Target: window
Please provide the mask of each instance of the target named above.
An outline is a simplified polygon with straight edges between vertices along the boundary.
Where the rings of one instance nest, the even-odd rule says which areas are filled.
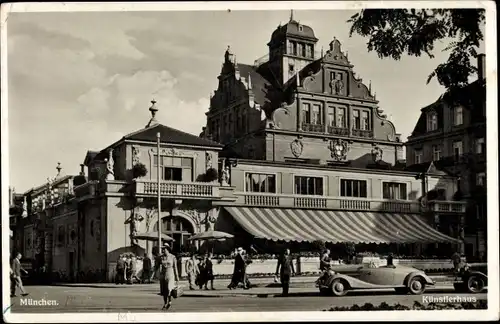
[[[460,106],[458,106],[453,109],[453,122],[454,126],[458,126],[463,124],[463,108]]]
[[[294,64],[289,64],[289,73],[293,73],[295,71],[294,66]]]
[[[322,124],[321,111],[321,109],[319,105],[314,105],[313,107],[311,119],[311,124],[320,125]]]
[[[342,179],[341,182],[341,196],[346,197],[357,197],[366,198],[367,196],[367,184],[366,180],[354,180]]]
[[[295,42],[292,42],[292,47],[293,49],[292,54],[296,56],[297,56],[298,50],[298,46],[296,45],[299,45]]]
[[[358,110],[353,110],[353,128],[355,129],[359,129],[361,128],[360,111]]]
[[[274,175],[265,174],[251,173],[246,173],[246,191],[249,192],[272,193],[276,193],[276,176]]]
[[[476,185],[479,186],[485,186],[486,184],[486,176],[485,172],[481,172],[476,175]]]
[[[301,46],[301,56],[306,57],[306,44],[300,44]]]
[[[423,151],[420,149],[416,150],[415,151],[415,164],[419,164],[422,163],[423,159]]]
[[[347,128],[345,114],[345,108],[337,108],[337,127],[342,128]]]
[[[436,112],[429,112],[427,116],[427,130],[429,131],[433,131],[438,129],[438,125],[437,114]]]
[[[329,106],[328,109],[328,126],[335,127],[335,107],[331,106]]]
[[[161,156],[160,163],[162,175],[161,176],[163,180],[170,181],[192,181],[192,176],[193,162],[192,158],[183,157]],[[158,163],[157,155],[154,155],[154,167],[155,171]]]
[[[307,44],[306,47],[306,56],[307,58],[311,58],[313,57],[312,55],[313,49],[312,45]]]
[[[483,138],[478,138],[476,141],[476,153],[479,154],[484,154],[485,152],[485,139]]]
[[[455,158],[459,158],[463,153],[463,145],[462,141],[454,141],[453,144],[453,154]]]
[[[365,130],[369,130],[370,129],[369,114],[367,111],[362,111],[361,124],[361,129]]]
[[[406,200],[407,198],[407,185],[404,183],[384,182],[383,185],[383,199],[400,200]]]
[[[288,54],[293,54],[293,42],[289,41],[288,42]]]
[[[323,195],[323,179],[324,178],[320,177],[295,176],[295,194],[302,195]]]
[[[310,104],[306,103],[303,104],[302,113],[302,122],[308,124],[311,122],[311,115]]]
[[[433,145],[433,161],[437,161],[441,159],[441,149],[439,145]]]
[[[301,25],[299,25],[299,32],[303,32],[303,26]]]

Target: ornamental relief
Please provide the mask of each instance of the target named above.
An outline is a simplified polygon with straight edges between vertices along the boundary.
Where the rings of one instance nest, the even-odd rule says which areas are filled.
[[[290,147],[292,153],[294,157],[299,158],[301,155],[302,154],[304,145],[303,144],[301,140],[297,139],[295,139],[295,140],[291,142]]]
[[[331,157],[336,161],[342,161],[346,160],[347,156],[347,154],[350,148],[348,142],[345,141],[340,139],[336,139],[329,142],[329,149],[331,152]]]

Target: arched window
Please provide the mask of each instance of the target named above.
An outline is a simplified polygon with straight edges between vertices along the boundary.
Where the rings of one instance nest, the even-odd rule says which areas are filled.
[[[186,219],[182,217],[178,216],[167,216],[162,219],[162,232],[171,237],[176,241],[170,243],[172,248],[172,252],[177,253],[184,252],[188,252],[190,246],[192,242],[187,239],[194,234],[194,230],[192,224]],[[155,227],[157,228],[157,224]]]

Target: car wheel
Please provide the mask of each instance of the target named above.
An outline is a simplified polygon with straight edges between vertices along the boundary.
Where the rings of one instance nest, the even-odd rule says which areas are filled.
[[[404,287],[397,287],[399,288],[395,288],[396,293],[399,294],[407,294],[408,292],[408,288]]]
[[[473,275],[468,279],[467,283],[467,287],[468,292],[473,293],[478,293],[482,291],[484,287],[484,280],[478,276],[474,275]]]
[[[343,296],[347,293],[348,289],[348,285],[347,284],[344,280],[340,279],[335,279],[332,283],[331,288],[331,292],[336,296]]]
[[[413,294],[416,295],[422,294],[425,290],[425,282],[422,277],[417,276],[412,278],[409,283],[408,286],[409,291]]]

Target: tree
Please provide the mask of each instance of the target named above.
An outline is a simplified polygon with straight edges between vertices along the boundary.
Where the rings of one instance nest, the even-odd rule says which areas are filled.
[[[467,85],[469,76],[476,74],[478,69],[471,65],[471,57],[477,58],[477,49],[484,37],[481,28],[485,22],[485,11],[481,9],[365,9],[352,16],[347,22],[351,23],[350,36],[355,33],[369,38],[367,46],[369,52],[376,51],[380,58],[391,58],[398,61],[405,54],[418,57],[425,54],[432,58],[435,43],[448,38],[452,40],[444,50],[450,52],[447,62],[439,64],[426,80],[428,84],[434,77],[451,93],[459,93],[460,89]]]

